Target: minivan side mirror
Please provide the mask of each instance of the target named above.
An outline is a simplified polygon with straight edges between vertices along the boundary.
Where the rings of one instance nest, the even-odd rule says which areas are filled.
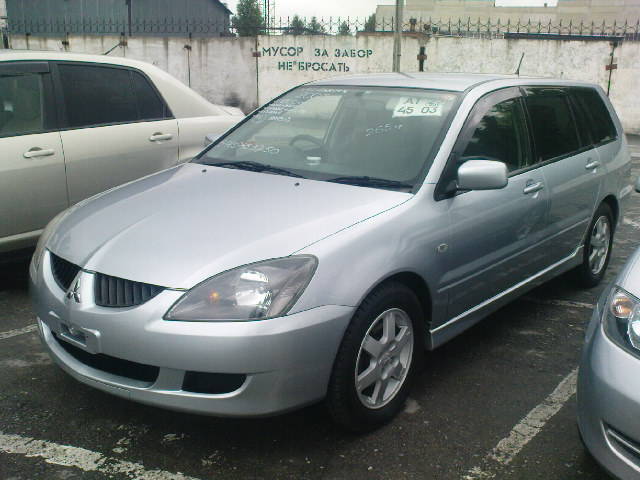
[[[506,164],[498,161],[477,159],[465,161],[458,169],[458,177],[457,186],[458,190],[487,190],[500,189],[506,187],[508,182],[508,170]]]
[[[640,193],[640,177],[638,177],[636,181],[635,187],[635,191],[639,193]]]

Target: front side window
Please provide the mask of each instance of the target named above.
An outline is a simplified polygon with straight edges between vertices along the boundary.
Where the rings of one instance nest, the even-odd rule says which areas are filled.
[[[42,132],[44,128],[44,101],[42,77],[40,74],[13,74],[9,75],[0,75],[0,137]]]
[[[571,154],[580,148],[580,144],[575,123],[570,109],[569,100],[563,90],[552,88],[529,88],[525,99],[531,122],[538,161],[544,161]]]
[[[518,99],[514,98],[496,104],[483,116],[475,128],[474,132],[460,159],[461,163],[470,159],[484,159],[501,161],[507,165],[509,171],[515,171],[526,167],[529,162],[529,149],[528,145],[526,123],[522,106]]]
[[[448,92],[416,89],[348,87],[300,87],[277,99],[255,114],[223,140],[204,152],[196,161],[205,164],[248,169],[295,174],[306,178],[387,188],[410,189],[419,179],[449,115],[457,94]]]
[[[69,128],[76,128],[142,121],[150,121],[171,118],[171,114],[163,100],[144,76],[137,72],[128,69],[78,64],[60,64],[58,68],[64,97]]]

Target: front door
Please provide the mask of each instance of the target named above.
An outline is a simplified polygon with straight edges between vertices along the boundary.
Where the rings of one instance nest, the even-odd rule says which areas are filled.
[[[498,190],[461,192],[444,201],[448,203],[451,229],[449,269],[444,286],[449,298],[448,319],[457,317],[535,274],[544,262],[540,245],[547,219],[548,197],[545,179],[541,171],[532,160],[529,138],[523,104],[519,90],[514,88],[497,91],[481,99],[470,114],[451,159],[456,171],[460,164],[471,159],[497,160],[506,163],[509,171],[508,186]]]
[[[61,93],[66,128],[61,132],[66,158],[70,200],[71,204],[108,189],[164,169],[177,164],[179,143],[177,122],[159,94],[148,79],[138,70],[108,65],[73,63],[56,63],[58,89]]]

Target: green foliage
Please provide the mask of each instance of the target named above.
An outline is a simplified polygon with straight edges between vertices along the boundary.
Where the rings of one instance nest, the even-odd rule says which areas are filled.
[[[322,25],[318,22],[317,17],[313,16],[307,27],[307,33],[311,35],[323,34],[325,33],[325,29],[323,25]]]
[[[349,25],[346,21],[344,21],[340,24],[338,32],[339,35],[350,35],[351,33],[351,31]]]
[[[237,6],[237,12],[231,21],[239,36],[255,36],[263,32],[265,27],[264,20],[259,4],[259,0],[239,0]]]
[[[372,13],[367,19],[364,26],[364,31],[367,32],[375,32],[376,30],[376,15]]]
[[[289,25],[288,33],[295,35],[301,35],[305,32],[306,26],[304,21],[298,15],[294,15]]]

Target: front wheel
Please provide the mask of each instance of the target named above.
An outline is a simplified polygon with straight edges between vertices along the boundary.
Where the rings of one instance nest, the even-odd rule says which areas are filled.
[[[345,334],[335,361],[326,401],[330,414],[338,424],[351,431],[364,431],[371,430],[391,420],[402,408],[409,392],[409,385],[417,359],[422,357],[422,329],[423,315],[420,303],[412,291],[400,283],[389,283],[372,292],[357,310]]]
[[[583,252],[583,262],[575,271],[578,282],[585,287],[593,287],[599,284],[604,277],[610,258],[613,241],[613,215],[610,207],[605,202],[599,206],[590,224],[584,243]]]

